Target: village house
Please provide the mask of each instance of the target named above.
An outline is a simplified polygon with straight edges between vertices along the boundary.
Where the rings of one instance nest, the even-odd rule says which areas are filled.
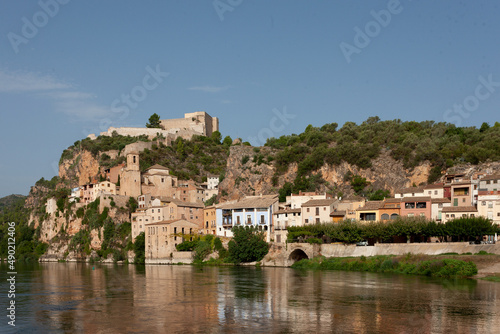
[[[474,206],[473,195],[473,184],[469,181],[464,182],[455,182],[451,184],[451,200],[452,206]]]
[[[271,240],[272,216],[273,212],[278,209],[278,195],[261,195],[259,196],[248,196],[234,203],[227,203],[219,204],[216,208],[217,234],[219,236],[233,237],[231,230],[233,226],[251,226],[256,227],[260,230],[265,232],[267,242]]]
[[[302,221],[302,225],[321,223],[327,222],[331,221],[330,214],[334,209],[334,204],[339,200],[329,198],[327,199],[313,199],[306,202],[302,204],[301,211]]]
[[[177,219],[175,220],[169,220],[152,223],[147,224],[145,230],[145,252],[146,260],[155,259],[162,259],[171,258],[173,253],[177,251],[176,246],[186,240],[191,240],[198,231],[198,226],[191,222],[181,219]]]
[[[383,221],[393,220],[398,218],[401,214],[401,205],[402,199],[400,198],[388,198],[383,201],[383,202],[379,209],[380,220]]]
[[[431,198],[431,219],[432,219],[438,222],[442,222],[443,218],[442,209],[446,207],[450,207],[451,205],[451,199],[449,198]]]
[[[346,215],[347,211],[343,210],[339,211],[335,209],[334,210],[334,211],[330,213],[331,222],[334,223],[338,223],[346,219]]]
[[[178,181],[176,176],[172,176],[167,168],[158,164],[155,164],[147,169],[142,175],[141,183],[141,190],[142,194],[149,194],[155,197],[160,196],[164,196],[173,197],[175,193],[177,187]]]
[[[357,209],[364,206],[366,201],[364,197],[358,196],[353,196],[346,198],[342,199],[334,204],[334,211],[345,211],[345,215],[344,219],[350,220],[352,221],[356,220],[356,209]]]
[[[412,197],[420,197],[425,196],[425,193],[424,186],[420,186],[418,187],[414,187],[404,188],[396,191],[394,196],[395,198]]]
[[[384,203],[383,201],[367,201],[364,206],[357,209],[356,210],[356,220],[361,222],[365,222],[380,221],[380,216],[379,211],[380,207],[382,207]]]
[[[424,186],[423,191],[423,196],[428,196],[432,198],[432,199],[437,198],[444,198],[444,184],[442,183],[435,183],[437,184],[432,184]]]
[[[126,166],[123,163],[116,166],[104,169],[104,173],[106,180],[107,180],[115,184],[118,183],[119,178],[120,170]]]
[[[185,181],[179,182],[179,184],[175,191],[174,198],[175,198],[181,201],[199,203],[204,203],[205,199],[205,192],[204,188],[198,185],[192,180]]]
[[[205,197],[204,201],[206,201],[213,197],[214,195],[217,196],[218,194],[219,177],[218,175],[214,175],[208,174],[207,179],[207,181],[201,184],[201,188],[202,187],[204,191]]]
[[[451,220],[464,217],[465,218],[475,217],[479,214],[478,213],[477,209],[473,206],[452,206],[448,207],[443,207],[442,212],[443,223],[445,223]]]
[[[428,219],[431,219],[432,212],[431,211],[431,197],[427,196],[420,197],[405,197],[401,199],[401,216],[406,217],[420,217]]]
[[[216,207],[213,205],[206,207],[203,210],[203,214],[204,226],[203,233],[208,235],[209,234],[215,235],[217,231],[216,218]]]
[[[478,200],[477,204],[478,214],[491,220],[496,224],[500,224],[500,175],[489,175],[480,179],[479,183]]]

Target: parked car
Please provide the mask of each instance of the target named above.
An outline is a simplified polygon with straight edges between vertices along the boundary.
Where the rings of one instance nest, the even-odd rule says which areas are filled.
[[[359,241],[361,242],[357,242],[356,245],[357,246],[368,246],[368,241]]]

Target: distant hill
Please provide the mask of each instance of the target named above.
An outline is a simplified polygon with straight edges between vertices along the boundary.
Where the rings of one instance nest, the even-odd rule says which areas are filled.
[[[26,198],[26,196],[17,194],[12,194],[1,198],[0,199],[0,211],[2,211],[6,208],[10,207],[21,201],[24,201]]]

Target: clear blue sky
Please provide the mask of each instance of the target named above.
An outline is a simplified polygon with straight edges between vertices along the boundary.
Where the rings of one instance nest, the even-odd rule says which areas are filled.
[[[447,121],[465,127],[497,122],[500,103],[500,9],[497,1],[332,1],[290,1],[224,0],[218,1],[95,1],[43,0],[38,1],[2,1],[0,7],[0,196],[16,193],[26,194],[39,177],[50,178],[56,174],[57,163],[63,150],[90,133],[98,133],[110,126],[144,126],[151,114],[156,113],[163,118],[181,118],[185,112],[205,111],[219,119],[222,136],[240,137],[257,145],[259,133],[262,138],[302,132],[309,123],[319,127],[325,123],[353,121],[359,124],[372,115],[387,119]],[[147,75],[158,68],[161,73],[157,82]],[[467,104],[470,111],[453,109],[454,104]],[[276,112],[284,113],[291,115],[283,120],[276,118]],[[132,94],[135,98],[126,105],[123,99]],[[486,87],[482,81],[494,81]]]

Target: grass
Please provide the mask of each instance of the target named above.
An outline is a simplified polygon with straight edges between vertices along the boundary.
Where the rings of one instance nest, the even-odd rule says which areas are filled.
[[[301,260],[292,265],[292,268],[299,269],[328,270],[357,271],[392,273],[415,275],[422,275],[434,277],[449,278],[465,278],[473,276],[477,274],[477,268],[474,262],[456,259],[446,258],[435,258],[418,255],[408,254],[404,256],[379,256],[355,258],[333,258],[317,257],[310,260]]]
[[[487,276],[479,279],[493,282],[500,282],[500,276]]]

